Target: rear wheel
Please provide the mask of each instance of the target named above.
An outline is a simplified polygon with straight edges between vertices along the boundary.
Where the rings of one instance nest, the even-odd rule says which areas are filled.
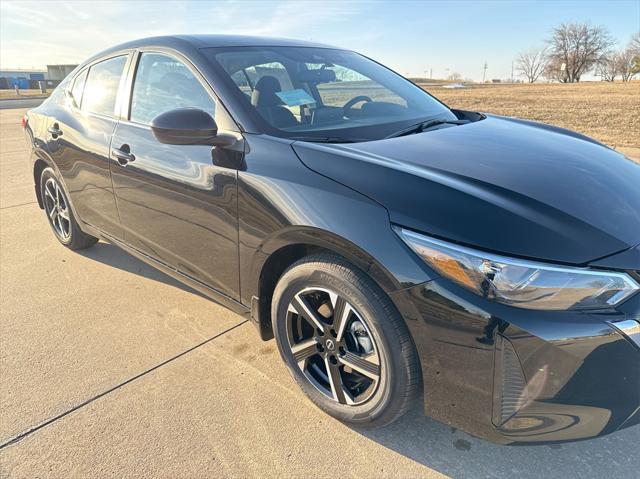
[[[78,225],[69,204],[68,197],[61,183],[52,168],[47,168],[43,170],[40,181],[40,187],[41,195],[45,212],[50,225],[57,239],[64,245],[73,250],[78,250],[87,248],[96,243],[98,239],[83,232]]]
[[[272,308],[273,327],[280,352],[292,375],[305,393],[317,406],[338,419],[353,424],[376,427],[391,423],[406,411],[418,392],[420,377],[418,362],[414,346],[403,320],[389,299],[368,276],[339,257],[329,254],[320,254],[300,260],[284,273],[274,292]]]

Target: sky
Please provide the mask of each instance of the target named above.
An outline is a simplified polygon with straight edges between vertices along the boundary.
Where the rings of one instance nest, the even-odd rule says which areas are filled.
[[[145,1],[139,0],[85,1],[22,1],[0,0],[0,69],[44,68],[46,64],[65,63],[76,64],[93,54],[119,43],[137,38],[167,34],[208,33],[260,35],[302,39],[353,49],[377,60],[406,76],[443,78],[455,72],[474,80],[482,80],[483,66],[487,61],[486,78],[511,78],[512,62],[520,51],[540,48],[554,26],[564,22],[585,22],[606,27],[622,47],[640,29],[640,0],[597,0],[567,1],[560,0],[440,1],[277,0]]]

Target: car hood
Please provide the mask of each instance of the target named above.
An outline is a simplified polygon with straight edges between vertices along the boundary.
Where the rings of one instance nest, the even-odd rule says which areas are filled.
[[[626,250],[640,243],[640,166],[613,150],[579,134],[547,125],[502,117],[489,116],[481,121],[391,139],[351,144],[316,144],[297,142],[292,145],[301,160],[309,168],[368,196],[388,209],[392,222],[434,236],[482,249],[520,257],[580,265]]]

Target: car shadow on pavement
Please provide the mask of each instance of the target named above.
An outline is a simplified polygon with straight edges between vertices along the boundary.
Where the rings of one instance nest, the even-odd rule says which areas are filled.
[[[109,243],[101,241],[90,248],[76,252],[85,257],[112,267],[178,288],[190,293],[209,299],[205,295],[174,279],[168,275],[150,266],[119,248]]]
[[[418,405],[396,422],[386,427],[375,430],[355,429],[362,435],[421,464],[454,478],[480,477],[517,478],[563,477],[600,478],[613,475],[617,478],[637,477],[640,460],[637,449],[640,442],[640,427],[636,426],[604,437],[578,442],[546,445],[514,446],[499,445],[473,437],[456,429],[426,417]]]

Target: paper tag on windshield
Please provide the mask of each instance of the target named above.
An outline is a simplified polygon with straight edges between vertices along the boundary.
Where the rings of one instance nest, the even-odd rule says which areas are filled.
[[[293,89],[295,90],[290,90],[278,92],[275,94],[288,106],[293,106],[314,104],[315,102],[314,98],[308,93],[302,89]]]

